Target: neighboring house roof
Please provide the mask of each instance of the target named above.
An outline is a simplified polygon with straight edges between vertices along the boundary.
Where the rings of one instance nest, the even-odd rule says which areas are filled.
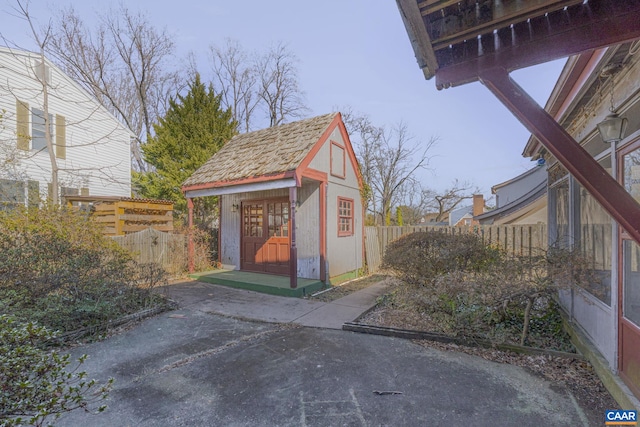
[[[484,224],[493,224],[496,220],[509,221],[519,219],[533,212],[535,212],[546,205],[547,177],[546,167],[536,166],[511,179],[492,187],[492,193],[496,195],[496,200],[497,204],[496,208],[488,212],[476,216],[473,218]]]
[[[472,212],[473,214],[473,206],[467,206],[455,210],[450,212],[449,217],[449,226],[455,226],[465,217],[473,218]]]
[[[302,163],[336,118],[340,113],[331,113],[274,127],[243,134],[236,135],[228,142],[200,168],[182,184],[186,187],[211,183],[232,182],[249,178],[276,175],[294,170]]]
[[[518,212],[521,212],[520,218],[521,217],[537,208],[546,199],[547,189],[547,181],[545,180],[529,192],[523,195],[519,198],[505,205],[483,214],[475,216],[475,219],[484,224],[491,224],[497,220],[513,215]]]

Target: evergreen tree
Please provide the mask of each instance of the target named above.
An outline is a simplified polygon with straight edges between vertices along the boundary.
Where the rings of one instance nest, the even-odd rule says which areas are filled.
[[[154,126],[155,133],[142,148],[146,162],[154,168],[149,172],[143,173],[134,172],[134,182],[141,197],[170,200],[174,202],[174,214],[177,219],[185,220],[187,211],[186,200],[181,191],[181,185],[195,170],[201,166],[214,154],[236,133],[237,123],[233,119],[231,109],[223,110],[221,106],[221,96],[215,94],[211,84],[207,88],[201,80],[198,73],[190,84],[188,93],[170,99],[168,111]],[[196,216],[203,220],[210,215],[215,206],[215,198],[196,199]]]

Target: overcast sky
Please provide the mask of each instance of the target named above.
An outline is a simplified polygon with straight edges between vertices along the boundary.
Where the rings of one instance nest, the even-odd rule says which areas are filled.
[[[179,64],[190,50],[195,53],[205,79],[208,72],[206,54],[210,43],[222,44],[225,38],[237,39],[247,50],[266,51],[271,44],[283,42],[299,57],[300,84],[305,92],[311,116],[333,111],[335,106],[350,106],[354,111],[368,114],[376,125],[392,126],[400,121],[405,122],[417,141],[427,141],[434,135],[441,139],[432,152],[431,171],[420,172],[420,177],[424,186],[440,190],[446,188],[455,179],[472,182],[489,198],[492,186],[507,180],[534,166],[520,155],[530,134],[483,85],[474,83],[441,91],[436,90],[434,80],[426,81],[417,64],[395,2],[391,0],[241,0],[130,0],[125,3],[132,10],[143,10],[157,27],[164,28],[175,37]],[[557,61],[517,72],[511,75],[543,106],[565,62]],[[118,1],[72,0],[52,2],[37,0],[30,5],[31,14],[45,24],[54,9],[70,4],[90,23],[94,18],[95,12],[118,6]],[[8,13],[14,3],[10,0],[0,0],[0,32],[23,47],[33,49],[26,24]]]

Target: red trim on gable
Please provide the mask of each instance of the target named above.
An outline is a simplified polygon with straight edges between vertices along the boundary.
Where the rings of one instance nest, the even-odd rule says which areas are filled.
[[[340,113],[338,113],[340,120],[338,124],[345,146],[347,154],[348,154],[352,167],[357,177],[360,190],[363,188],[363,181],[359,165],[348,134],[345,126],[341,118],[342,117]]]
[[[191,185],[191,186],[182,186],[182,192],[197,190],[216,188],[238,185],[270,181],[274,181],[280,179],[295,177],[297,182],[296,170],[284,172],[264,175],[260,176],[227,181],[220,181],[209,183]]]
[[[309,165],[318,152],[327,141],[336,126],[339,128],[345,147],[344,147],[348,156],[353,169],[357,177],[359,188],[363,189],[363,181],[359,166],[345,126],[343,122],[341,113],[337,113],[335,117],[302,162],[300,164],[296,170],[296,174],[299,176],[303,176]]]
[[[338,113],[329,125],[322,134],[314,146],[300,164],[297,169],[297,171],[303,171],[308,168],[308,167],[311,162],[323,145],[328,139],[333,130],[338,123],[341,122],[340,113]]]
[[[328,178],[326,173],[312,168],[308,168],[303,171],[302,172],[302,176],[305,177],[318,181],[325,182],[327,182]]]

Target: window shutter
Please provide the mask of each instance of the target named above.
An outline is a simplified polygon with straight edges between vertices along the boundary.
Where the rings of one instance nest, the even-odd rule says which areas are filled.
[[[66,127],[65,120],[64,116],[56,115],[55,118],[56,128],[55,133],[56,153],[56,157],[62,159],[66,159]]]
[[[29,150],[29,142],[30,138],[29,133],[29,105],[26,103],[16,99],[16,118],[17,148],[19,149],[27,151]]]

